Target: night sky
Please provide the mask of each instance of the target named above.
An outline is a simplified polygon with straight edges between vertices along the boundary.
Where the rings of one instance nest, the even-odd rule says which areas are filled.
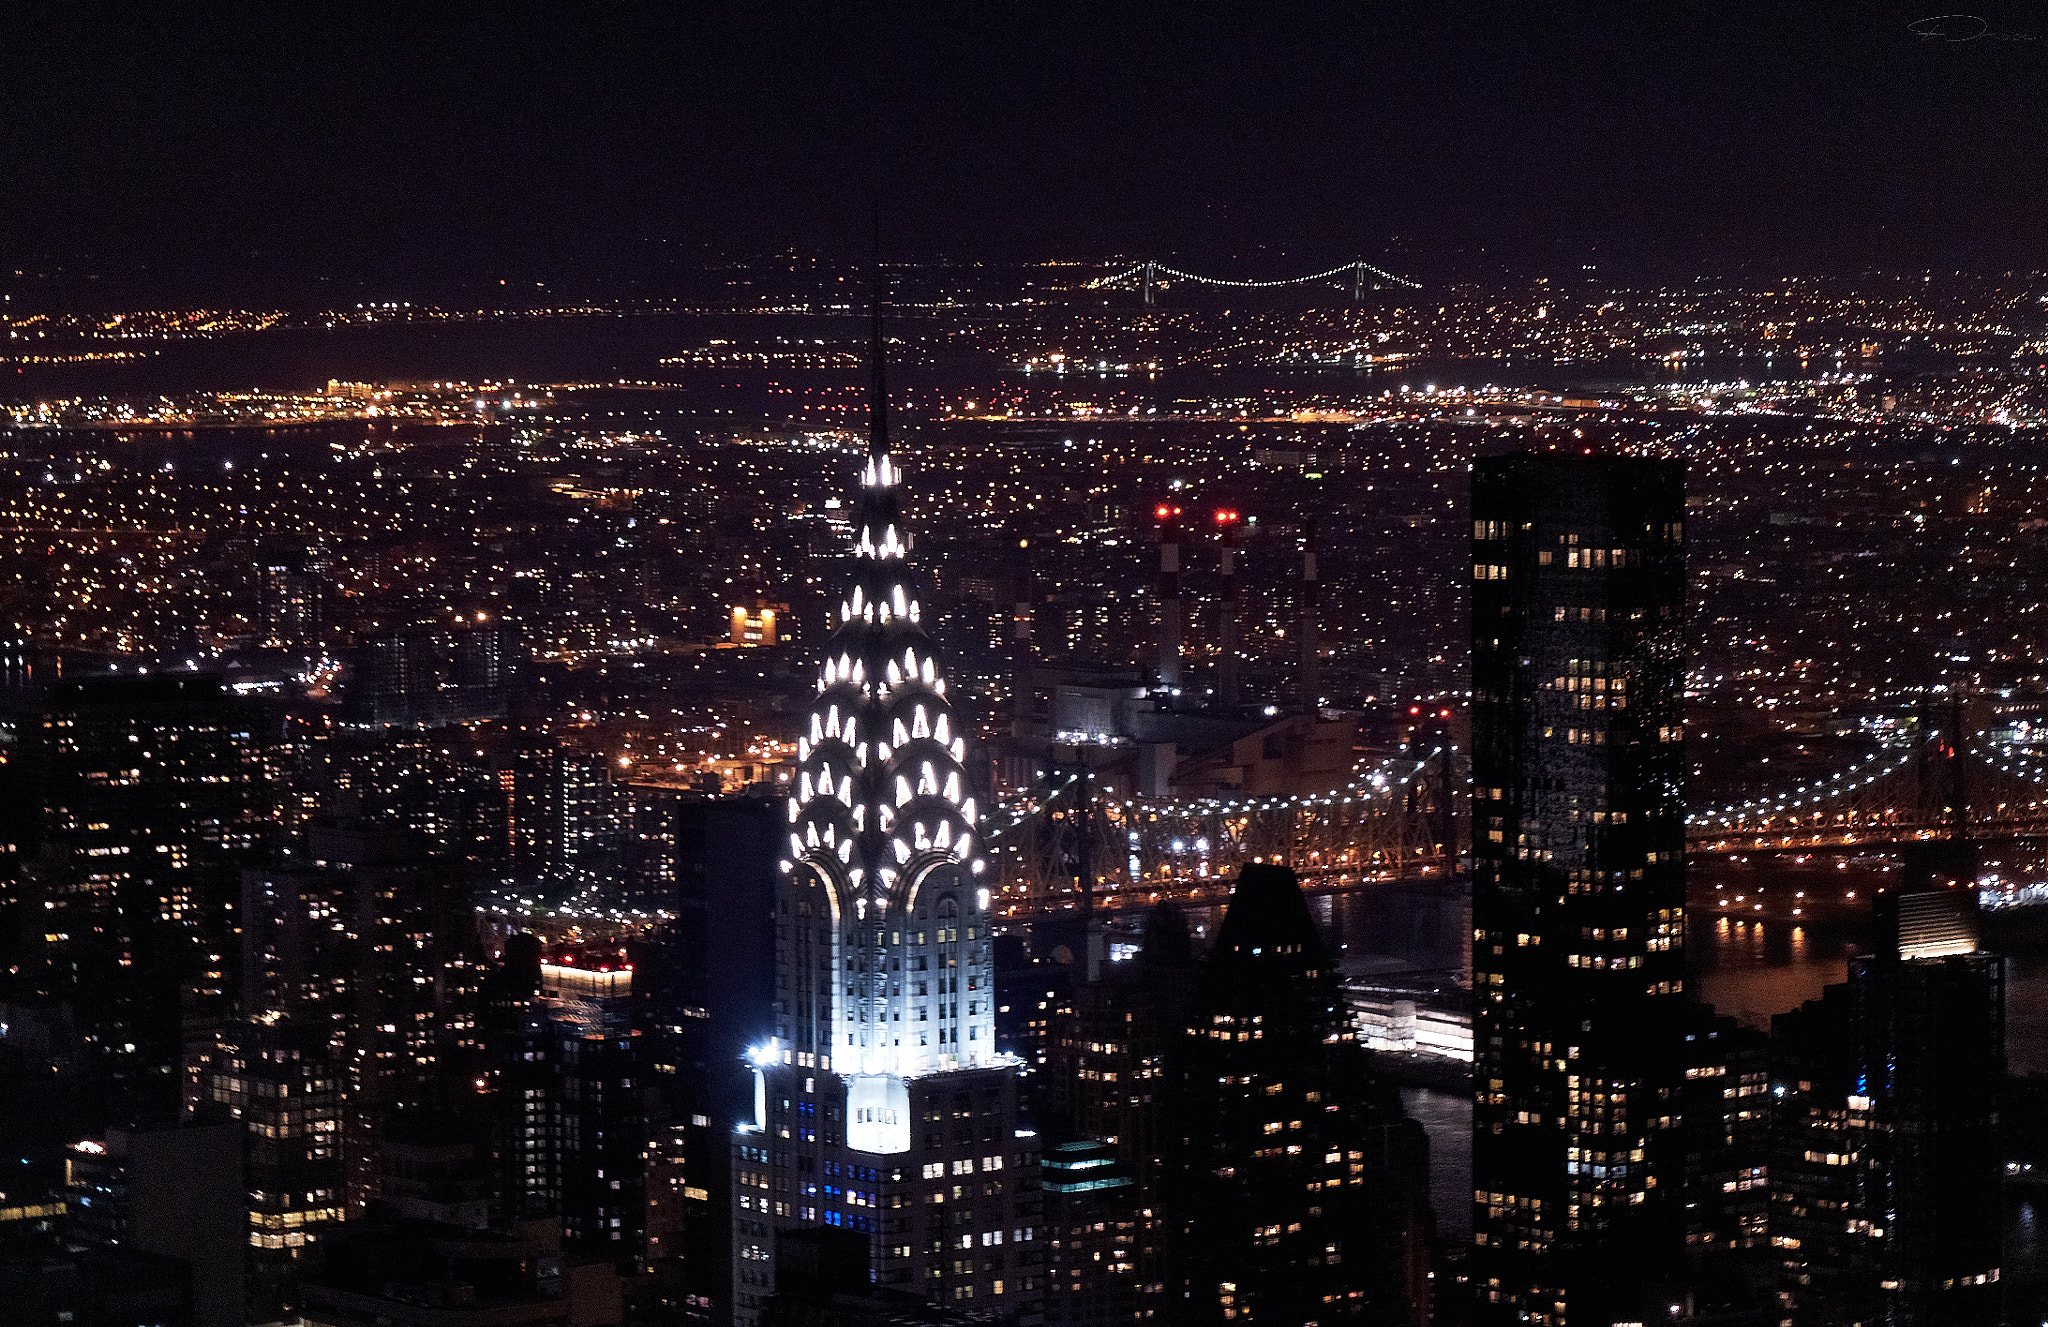
[[[10,6],[0,38],[2,242],[19,266],[93,263],[197,290],[234,278],[549,278],[776,251],[856,256],[872,195],[884,197],[892,245],[907,255],[1019,258],[1148,251],[1254,271],[1365,253],[1436,276],[1587,258],[1656,266],[1781,262],[1808,270],[1940,264],[2043,266],[2048,236],[2048,8],[2003,3],[1924,23],[1942,4],[1749,4],[1559,5],[721,5],[566,2],[338,7],[196,4]]]

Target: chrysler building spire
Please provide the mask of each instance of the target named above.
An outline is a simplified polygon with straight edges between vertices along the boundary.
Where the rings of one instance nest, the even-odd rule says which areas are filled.
[[[882,281],[877,263],[873,319],[869,439],[856,508],[854,563],[799,743],[798,779],[788,803],[790,856],[783,866],[813,899],[812,914],[830,924],[832,953],[817,956],[815,999],[798,999],[790,1030],[795,1048],[826,1056],[840,1074],[909,1076],[995,1060],[984,861],[977,854],[978,807],[966,788],[964,733],[958,731],[908,563],[899,496],[901,473],[890,451],[885,384]]]

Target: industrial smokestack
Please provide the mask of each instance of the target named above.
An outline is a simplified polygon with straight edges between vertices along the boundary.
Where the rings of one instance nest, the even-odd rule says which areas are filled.
[[[1162,503],[1154,510],[1159,524],[1160,557],[1157,592],[1160,608],[1157,644],[1156,670],[1159,687],[1169,692],[1178,692],[1182,685],[1182,649],[1184,629],[1184,613],[1179,584],[1181,535],[1179,521],[1182,508]]]
[[[1020,737],[1026,735],[1034,715],[1036,694],[1036,675],[1032,636],[1032,620],[1034,600],[1033,584],[1029,565],[1023,565],[1016,572],[1012,625],[1013,680],[1012,713],[1012,733]]]
[[[1240,513],[1230,509],[1217,511],[1215,519],[1222,532],[1221,587],[1220,657],[1218,668],[1218,686],[1219,700],[1224,708],[1234,710],[1240,704],[1238,580],[1236,566]]]
[[[1304,712],[1313,713],[1321,707],[1322,695],[1320,645],[1318,545],[1316,525],[1311,519],[1305,526],[1300,612],[1298,631],[1300,656],[1299,671],[1301,705]]]

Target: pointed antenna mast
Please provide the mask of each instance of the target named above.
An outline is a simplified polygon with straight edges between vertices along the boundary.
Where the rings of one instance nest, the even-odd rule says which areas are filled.
[[[881,232],[880,202],[878,197],[874,203],[872,246],[872,315],[870,357],[871,363],[869,436],[869,454],[874,457],[886,454],[888,450],[887,396],[885,373],[886,345],[884,331],[885,286],[880,254]]]

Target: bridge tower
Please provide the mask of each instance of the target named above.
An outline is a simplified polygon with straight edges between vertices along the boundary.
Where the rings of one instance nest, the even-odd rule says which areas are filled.
[[[1157,262],[1149,259],[1144,265],[1144,272],[1142,280],[1142,300],[1145,307],[1156,307],[1156,276]]]
[[[1449,709],[1420,710],[1418,706],[1404,746],[1407,753],[1419,761],[1406,792],[1406,811],[1427,827],[1429,842],[1440,846],[1445,855],[1454,859],[1458,854],[1456,795],[1462,785]]]
[[[1438,842],[1444,855],[1454,862],[1459,854],[1457,811],[1457,796],[1461,785],[1455,745],[1446,740],[1437,755],[1436,775],[1429,790],[1433,798],[1432,816]]]
[[[1064,814],[1069,823],[1062,842],[1067,853],[1062,865],[1073,880],[1084,920],[1093,921],[1095,878],[1091,849],[1094,829],[1092,775],[1085,749],[1077,746],[1072,770],[1074,794]],[[1055,764],[1048,772],[1055,779],[1061,769]]]
[[[1925,700],[1918,706],[1917,721],[1923,739],[1919,747],[1917,776],[1920,794],[1924,801],[1924,814],[1942,826],[1947,838],[1958,843],[1968,838],[1969,810],[1964,754],[1967,741],[1962,701],[1958,699],[1944,702]]]

